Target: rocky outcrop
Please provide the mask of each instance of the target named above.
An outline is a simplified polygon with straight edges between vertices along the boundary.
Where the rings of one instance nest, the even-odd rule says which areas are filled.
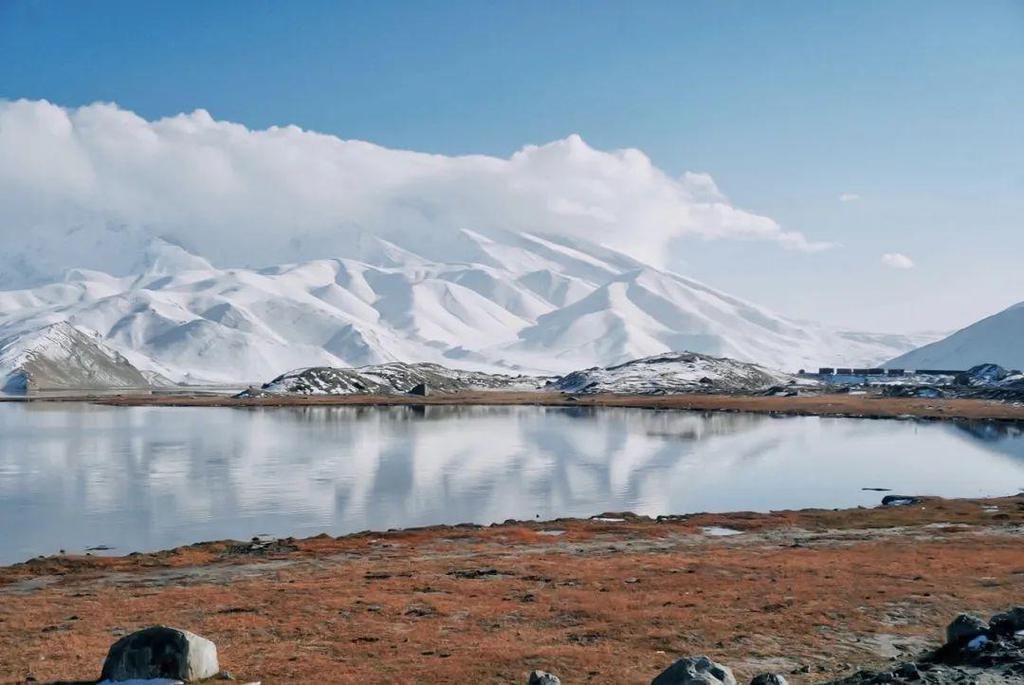
[[[551,383],[551,388],[565,392],[585,394],[608,393],[647,394],[652,395],[688,392],[702,393],[759,392],[797,382],[797,378],[784,372],[737,360],[687,352],[680,352],[639,359],[611,367],[587,369],[573,372]]]
[[[312,395],[387,394],[413,394],[426,395],[428,391],[444,393],[472,390],[514,390],[537,389],[543,380],[528,376],[515,376],[466,371],[429,363],[392,363],[354,368],[316,367],[295,370],[282,375],[263,385],[260,390],[266,393],[282,393]]]
[[[212,678],[219,673],[217,650],[213,642],[187,631],[163,626],[154,626],[133,633],[118,640],[110,649],[102,669],[101,680],[113,682],[161,678],[176,679],[187,683]]]
[[[727,667],[717,663],[705,656],[680,658],[660,674],[652,681],[651,685],[736,685],[737,682],[731,670]]]
[[[946,643],[937,650],[922,657],[917,661],[900,664],[890,671],[875,672],[863,671],[839,680],[831,681],[827,685],[875,685],[883,683],[925,685],[1005,685],[1024,683],[1024,635],[1020,632],[1024,627],[1024,606],[994,615],[988,623],[971,614],[960,614],[946,629]]]

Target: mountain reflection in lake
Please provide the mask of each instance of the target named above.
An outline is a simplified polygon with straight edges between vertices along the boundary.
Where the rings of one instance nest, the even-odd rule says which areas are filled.
[[[861,487],[886,487],[898,492],[963,496],[1011,494],[1024,484],[1024,437],[1016,426],[804,418],[623,409],[516,407],[338,407],[253,409],[122,407],[39,403],[0,405],[0,564],[36,555],[110,544],[118,553],[164,548],[196,541],[267,534],[299,536],[435,524],[581,516],[624,509],[646,514],[874,505],[879,495]]]

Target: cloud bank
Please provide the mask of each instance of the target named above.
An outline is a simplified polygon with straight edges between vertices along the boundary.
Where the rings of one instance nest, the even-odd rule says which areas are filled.
[[[259,130],[214,119],[204,109],[150,122],[111,103],[68,109],[43,101],[0,101],[0,236],[9,255],[16,255],[23,272],[74,267],[127,269],[135,242],[151,235],[171,239],[221,265],[264,265],[291,260],[348,255],[357,236],[363,233],[442,246],[463,228],[521,230],[589,239],[657,263],[672,240],[682,236],[769,241],[793,250],[812,251],[827,248],[766,218],[733,206],[707,174],[667,175],[639,150],[597,151],[576,135],[540,146],[527,145],[507,158],[478,155],[444,156],[397,150],[286,126]]]
[[[861,196],[857,193],[847,192],[839,195],[839,200],[844,203],[856,202],[861,200]]]
[[[885,266],[893,269],[906,270],[915,268],[915,264],[910,258],[903,254],[899,253],[884,253],[881,258],[881,263]]]

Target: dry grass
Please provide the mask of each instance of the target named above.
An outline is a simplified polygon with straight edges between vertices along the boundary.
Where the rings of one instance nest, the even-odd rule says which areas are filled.
[[[229,544],[214,543],[137,557],[53,559],[0,569],[0,682],[21,682],[29,672],[42,681],[95,676],[109,644],[121,633],[158,622],[185,627],[215,640],[225,669],[269,683],[519,683],[532,668],[550,669],[574,683],[646,683],[677,655],[707,653],[734,666],[742,678],[768,666],[790,671],[807,664],[813,673],[793,676],[792,683],[812,682],[857,666],[884,663],[890,654],[912,653],[939,638],[942,626],[959,610],[988,612],[1018,602],[1024,591],[1024,558],[1019,549],[1024,497],[981,502],[928,500],[923,507],[697,516],[659,522],[631,517],[622,523],[580,521],[488,527],[434,528],[383,534],[301,540],[261,553],[227,552]],[[746,530],[746,535],[711,539],[698,531],[711,524]],[[539,533],[551,527],[566,531],[558,537]]]

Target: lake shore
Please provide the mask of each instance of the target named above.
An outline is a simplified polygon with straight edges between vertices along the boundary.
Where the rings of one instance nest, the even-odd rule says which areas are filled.
[[[21,682],[30,674],[39,682],[96,677],[107,648],[120,635],[157,622],[177,626],[208,636],[220,647],[222,668],[264,682],[525,682],[525,674],[537,667],[561,674],[564,682],[646,683],[677,656],[705,653],[734,667],[741,681],[764,669],[785,673],[792,683],[812,683],[911,657],[941,642],[948,618],[964,610],[987,614],[1017,603],[1024,592],[1024,563],[1019,550],[1024,527],[1024,496],[977,500],[924,499],[911,506],[761,513],[701,514],[654,519],[611,513],[592,519],[437,527],[335,537],[202,543],[163,552],[114,557],[52,556],[0,569],[0,682]]]
[[[994,400],[967,399],[894,398],[868,394],[821,394],[789,397],[740,395],[688,394],[656,395],[624,395],[620,394],[578,395],[541,391],[478,391],[436,395],[424,397],[405,395],[273,395],[240,399],[224,394],[183,392],[144,394],[71,394],[0,398],[0,401],[41,402],[86,402],[114,406],[249,407],[408,406],[505,406],[604,407],[670,409],[711,412],[740,412],[779,415],[866,418],[913,418],[933,420],[965,420],[1024,421],[1024,405]]]

